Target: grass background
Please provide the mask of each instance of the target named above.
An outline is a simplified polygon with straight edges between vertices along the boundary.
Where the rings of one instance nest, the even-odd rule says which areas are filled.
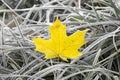
[[[1,0],[0,3],[0,80],[120,80],[120,48],[119,50],[120,42],[120,1],[118,0]],[[45,60],[44,58],[44,54],[34,51],[35,46],[31,40],[31,38],[36,37],[42,37],[48,39],[49,37],[48,25],[51,25],[54,21],[56,17],[57,15],[62,22],[62,23],[66,24],[67,28],[67,34],[69,35],[73,33],[78,30],[90,29],[87,33],[85,38],[88,42],[86,45],[79,49],[81,51],[85,54],[84,55],[78,58],[73,60],[69,60],[69,62],[65,62],[61,60],[57,59]]]

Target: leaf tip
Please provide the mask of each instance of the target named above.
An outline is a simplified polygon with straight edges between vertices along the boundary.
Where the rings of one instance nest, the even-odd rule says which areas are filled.
[[[53,25],[56,27],[59,27],[61,24],[61,22],[57,16],[56,19]]]

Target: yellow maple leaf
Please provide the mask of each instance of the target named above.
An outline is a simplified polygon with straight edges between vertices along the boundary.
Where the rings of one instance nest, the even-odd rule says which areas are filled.
[[[48,59],[59,57],[64,60],[67,61],[68,57],[70,59],[78,58],[77,57],[82,55],[82,53],[77,50],[86,43],[85,38],[84,40],[85,34],[87,31],[88,30],[79,31],[79,30],[73,34],[69,36],[66,35],[66,25],[63,25],[58,18],[57,18],[53,24],[52,26],[49,26],[50,34],[50,39],[48,40],[46,40],[42,38],[34,38],[32,39],[36,47],[36,49],[34,50],[41,52],[45,54],[45,58]]]

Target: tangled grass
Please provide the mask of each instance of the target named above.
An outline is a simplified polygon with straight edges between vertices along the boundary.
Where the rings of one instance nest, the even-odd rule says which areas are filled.
[[[118,0],[16,0],[11,1],[9,0],[1,0],[0,5],[0,61],[0,80],[120,80],[120,48],[119,50],[120,42],[120,20],[120,1]],[[80,30],[89,29],[88,33],[86,35],[85,39],[89,42],[79,50],[84,53],[84,55],[78,58],[73,60],[69,60],[69,62],[65,62],[61,60],[55,59],[48,60],[44,59],[44,54],[34,51],[35,46],[34,46],[32,41],[31,38],[36,37],[42,37],[48,39],[49,37],[48,29],[48,25],[50,25],[53,23],[56,16],[58,16],[63,23],[67,25],[67,34],[69,35],[76,31],[76,30]]]

